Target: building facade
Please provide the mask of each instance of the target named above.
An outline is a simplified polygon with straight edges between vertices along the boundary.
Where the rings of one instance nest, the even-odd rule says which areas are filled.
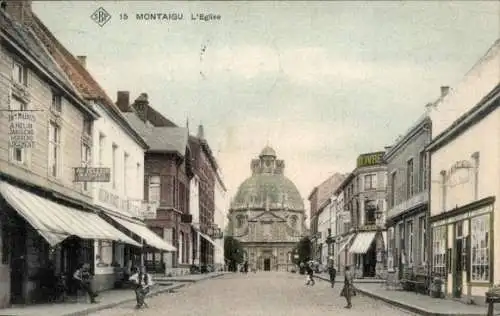
[[[496,238],[495,227],[499,227],[500,215],[498,217],[500,184],[496,176],[500,171],[499,167],[500,147],[498,136],[500,132],[500,70],[498,66],[500,62],[500,41],[497,41],[492,47],[466,75],[458,85],[438,101],[431,114],[432,124],[432,141],[428,147],[431,165],[430,208],[430,216],[429,224],[432,232],[431,249],[432,273],[442,278],[445,283],[444,290],[447,295],[458,298],[467,297],[484,302],[484,296],[489,287],[500,282],[500,262],[494,259],[499,256],[499,244],[494,242]]]
[[[119,94],[117,103],[123,114],[131,125],[147,143],[148,147],[144,160],[144,196],[150,206],[151,216],[145,219],[147,226],[168,244],[178,251],[168,251],[152,246],[146,253],[145,263],[149,271],[173,275],[189,273],[190,264],[189,260],[192,247],[191,216],[189,212],[189,198],[190,180],[193,176],[192,157],[188,144],[188,130],[177,126],[164,117],[150,106],[147,94],[143,93],[130,105],[126,96],[123,91]]]
[[[229,224],[233,237],[240,241],[245,252],[245,256],[250,266],[262,271],[286,271],[293,266],[292,257],[292,251],[306,231],[304,225],[305,213],[303,200],[294,184],[284,174],[285,161],[277,159],[276,153],[271,147],[266,147],[261,152],[258,159],[253,159],[251,163],[252,176],[245,180],[240,186],[232,201],[229,213]]]
[[[387,151],[384,157],[387,167],[388,178],[387,193],[388,210],[386,216],[386,224],[388,240],[387,247],[387,265],[388,271],[397,271],[400,278],[406,273],[411,272],[415,274],[428,275],[428,251],[429,247],[427,231],[428,211],[429,170],[428,155],[425,149],[430,142],[431,132],[431,122],[427,112],[391,147]]]
[[[214,264],[217,270],[225,269],[224,243],[223,232],[227,225],[227,212],[229,208],[229,200],[227,194],[227,190],[225,186],[223,178],[221,169],[220,168],[217,174],[217,179],[215,189],[215,201],[214,224],[216,229],[215,233],[218,233],[218,238],[215,239],[216,244],[215,249]]]
[[[344,201],[345,211],[349,213],[351,221],[351,228],[344,241],[349,245],[343,248],[346,253],[345,262],[354,266],[356,277],[375,277],[381,274],[385,269],[385,247],[387,235],[384,227],[385,223],[387,168],[383,160],[384,151],[359,155],[357,160],[356,167],[352,173],[346,178],[335,193],[344,192]]]
[[[39,24],[29,1],[8,2],[0,11],[1,36],[0,81],[1,116],[0,129],[0,194],[2,254],[0,268],[0,306],[48,301],[47,294],[40,290],[46,277],[40,271],[57,276],[71,276],[79,264],[87,261],[93,268],[95,263],[94,240],[124,242],[137,247],[141,245],[128,237],[100,218],[92,202],[92,194],[81,183],[75,182],[75,168],[81,167],[87,141],[91,139],[92,123],[100,116],[84,99],[48,53],[40,39],[34,35]]]
[[[345,175],[339,173],[335,173],[313,189],[308,198],[310,204],[311,226],[310,224],[311,232],[311,237],[313,245],[313,259],[323,264],[327,264],[326,260],[328,256],[328,246],[327,242],[328,234],[328,230],[331,225],[331,219],[329,211],[329,205],[331,201],[331,197],[333,193],[345,178]]]
[[[193,166],[194,171],[198,184],[198,203],[199,217],[197,222],[192,225],[194,257],[198,261],[204,271],[207,266],[214,266],[216,253],[220,258],[221,249],[219,240],[223,237],[218,233],[222,228],[216,227],[214,223],[216,210],[215,199],[219,168],[206,139],[205,140],[204,129],[202,125],[198,127],[197,136],[189,136],[189,145],[194,159]]]

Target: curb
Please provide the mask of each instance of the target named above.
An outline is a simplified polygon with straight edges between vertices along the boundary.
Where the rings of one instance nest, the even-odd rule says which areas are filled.
[[[184,283],[194,283],[223,276],[226,274],[222,273],[221,274],[217,274],[211,275],[207,277],[198,279],[177,279],[171,278],[159,279],[155,280],[155,283],[158,284],[162,284],[162,282],[169,283],[167,282]]]
[[[110,303],[93,307],[88,308],[84,310],[65,314],[60,316],[82,316],[97,312],[103,310],[113,308],[117,306],[131,302],[135,302],[136,298],[131,298],[129,299],[125,299],[118,302]],[[178,284],[170,286],[152,293],[148,294],[147,297],[152,297],[181,288],[185,286],[185,284]]]
[[[463,313],[459,314],[455,313],[446,313],[432,312],[422,308],[404,303],[385,297],[375,294],[369,291],[364,290],[357,287],[356,290],[363,295],[374,299],[382,301],[388,304],[407,311],[421,315],[428,316],[484,316],[484,313],[472,313],[474,314]],[[330,280],[320,276],[315,277],[324,281],[330,282]]]

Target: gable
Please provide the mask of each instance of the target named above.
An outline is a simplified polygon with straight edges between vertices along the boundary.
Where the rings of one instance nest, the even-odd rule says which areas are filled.
[[[248,220],[248,222],[286,222],[286,220],[270,211],[264,211],[258,215]]]

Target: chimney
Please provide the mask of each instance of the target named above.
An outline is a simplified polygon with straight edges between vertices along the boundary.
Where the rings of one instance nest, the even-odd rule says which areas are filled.
[[[88,57],[84,56],[76,56],[77,59],[81,65],[85,68],[86,68],[86,58]]]
[[[143,122],[147,122],[147,113],[149,105],[148,97],[147,93],[141,93],[139,97],[134,101],[133,107],[135,110],[138,116]]]
[[[441,89],[441,97],[445,97],[448,93],[450,89],[450,87],[448,86],[441,86],[440,91]]]
[[[130,95],[129,91],[118,91],[117,94],[117,99],[116,104],[121,111],[124,112],[132,112],[132,108],[130,106]]]
[[[30,24],[32,20],[32,0],[11,0],[7,1],[2,1],[2,8],[4,8],[11,18],[16,21],[23,24]]]
[[[200,124],[198,127],[197,139],[198,138],[202,140],[204,140],[204,130],[203,125]]]

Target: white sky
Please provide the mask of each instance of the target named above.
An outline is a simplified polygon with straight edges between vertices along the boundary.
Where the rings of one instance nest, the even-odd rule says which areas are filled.
[[[354,167],[358,153],[382,150],[393,142],[424,111],[424,105],[438,97],[440,85],[455,85],[500,35],[500,2],[461,1],[417,2],[282,2],[167,2],[117,1],[53,2],[41,1],[34,4],[35,12],[64,45],[75,55],[86,55],[89,70],[114,100],[117,90],[129,90],[133,101],[141,92],[148,92],[152,106],[183,127],[188,116],[192,132],[201,121],[205,127],[205,134],[223,170],[231,197],[241,182],[250,175],[250,162],[268,142],[286,162],[286,175],[294,181],[305,199],[313,188],[335,172],[350,172]],[[136,21],[136,13],[184,13],[183,21]],[[106,9],[113,17],[101,28],[89,18],[98,7]],[[190,20],[191,13],[212,13],[221,15],[221,21],[202,22]],[[129,15],[127,21],[119,20],[120,13]],[[203,46],[207,49],[200,58]]]

